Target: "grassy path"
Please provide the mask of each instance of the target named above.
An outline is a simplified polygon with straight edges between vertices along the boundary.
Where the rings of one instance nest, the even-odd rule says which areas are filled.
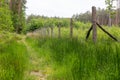
[[[33,46],[31,46],[27,43],[25,39],[26,39],[26,36],[24,36],[22,40],[22,41],[25,45],[27,48],[29,58],[29,62],[28,69],[25,74],[26,74],[25,80],[46,80],[47,75],[46,75],[44,70],[41,70],[41,65],[40,64],[42,63],[42,59],[37,56],[38,52],[37,54],[37,50],[36,52],[32,47]]]

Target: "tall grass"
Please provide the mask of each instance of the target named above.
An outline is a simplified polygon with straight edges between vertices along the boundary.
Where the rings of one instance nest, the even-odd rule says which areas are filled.
[[[77,38],[73,38],[73,39],[64,37],[57,39],[59,38],[42,38],[32,39],[28,38],[29,41],[33,42],[34,46],[36,46],[37,49],[41,51],[42,50],[39,55],[42,56],[40,55],[48,56],[43,58],[49,58],[49,61],[46,61],[52,69],[50,70],[52,70],[48,78],[48,80],[120,80],[120,46],[119,42],[116,42],[111,39],[106,35],[99,30],[98,33],[98,41],[95,45],[91,40],[93,39],[89,38],[91,39],[87,41],[85,41],[85,34],[87,30],[82,31],[83,30],[80,30],[81,31],[80,33]],[[118,32],[116,32],[114,28],[109,28],[111,29],[105,28],[109,31],[114,35],[116,35],[119,39],[119,35]],[[79,29],[77,30],[79,31]],[[117,31],[119,31],[118,29]],[[75,31],[74,33],[76,33]]]
[[[0,45],[0,80],[23,80],[24,78],[24,71],[26,70],[28,58],[27,60],[27,50],[25,46],[21,43],[14,39],[11,39],[11,41],[8,37],[8,40],[4,39],[5,40],[1,42]]]

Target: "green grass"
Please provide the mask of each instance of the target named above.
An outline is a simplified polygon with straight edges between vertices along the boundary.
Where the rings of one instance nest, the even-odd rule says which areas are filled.
[[[37,39],[31,38],[27,38],[27,41],[33,45],[34,45],[34,47],[41,57],[45,60],[44,62],[46,67],[47,65],[50,69],[48,80],[119,80],[120,78],[120,46],[119,42],[116,42],[110,38],[100,30],[98,28],[98,36],[99,34],[97,41],[99,41],[95,44],[90,40],[92,40],[91,37],[93,35],[90,35],[90,37],[88,41],[85,41],[85,37],[87,30],[88,29],[76,29],[74,30],[75,37],[72,38],[74,39],[68,38],[69,36],[68,28],[63,28],[62,36],[60,39],[56,38],[35,38]],[[120,38],[119,33],[119,28],[104,28],[110,32],[119,39]],[[55,34],[57,32],[56,30]],[[77,35],[77,37],[76,37],[75,35]],[[67,35],[64,35],[65,34]]]
[[[4,36],[3,35],[0,43],[0,80],[24,80],[24,73],[27,67],[28,58],[27,54],[27,50],[24,44],[21,43],[16,40],[16,37],[8,35]],[[5,37],[7,36],[8,38]],[[8,37],[10,36],[11,38]]]

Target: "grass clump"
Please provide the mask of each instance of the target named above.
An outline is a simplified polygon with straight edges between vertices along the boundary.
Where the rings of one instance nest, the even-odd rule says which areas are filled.
[[[98,30],[97,43],[95,44],[93,43],[92,38],[92,34],[90,34],[88,41],[85,41],[85,37],[87,33],[88,27],[86,28],[80,28],[76,29],[74,28],[73,34],[74,34],[72,39],[67,37],[69,37],[69,29],[67,28],[61,28],[61,38],[57,38],[57,34],[58,32],[56,27],[55,30],[55,36],[54,36],[51,38],[46,37],[42,38],[41,37],[33,38],[27,38],[28,43],[30,43],[33,48],[40,54],[37,55],[41,57],[40,58],[44,59],[44,62],[43,62],[45,66],[49,67],[49,71],[45,70],[48,72],[49,72],[48,80],[119,80],[120,78],[120,46],[119,42],[116,42],[98,28]],[[104,27],[104,28],[119,40],[119,29],[116,27],[110,28]]]
[[[27,60],[27,50],[26,48],[22,43],[18,42],[12,38],[11,39],[5,40],[3,41],[5,42],[1,42],[0,45],[0,80],[23,80],[24,78],[24,71],[26,70],[28,58]]]
[[[48,78],[51,80],[96,80],[94,79],[101,80],[119,80],[120,78],[120,72],[119,74],[120,68],[120,61],[119,63],[120,57],[120,49],[119,51],[120,46],[118,43],[111,40],[112,41],[102,41],[95,44],[93,42],[89,41],[88,42],[79,40],[80,39],[72,38],[74,39],[66,38],[59,38],[61,39],[55,38],[46,38],[42,39],[37,39],[35,40],[35,44],[38,48],[38,50],[42,50],[43,53],[38,54],[41,55],[48,56],[43,58],[48,58],[49,56],[49,61],[50,62],[46,61],[52,69],[51,74]]]

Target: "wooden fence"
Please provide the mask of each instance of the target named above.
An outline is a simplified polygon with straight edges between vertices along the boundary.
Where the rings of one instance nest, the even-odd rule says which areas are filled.
[[[97,17],[96,12],[96,8],[94,5],[92,8],[92,24],[90,28],[87,33],[86,38],[87,41],[92,30],[92,38],[94,43],[98,42],[97,41],[97,27],[98,27],[109,36],[116,41],[118,41],[116,38],[104,29],[103,28],[97,21],[97,19],[96,15]],[[61,36],[61,27],[59,24],[58,29],[58,33],[57,35],[54,34],[54,28],[53,27],[47,28],[43,28],[35,30],[33,33],[30,34],[33,35],[43,37],[47,37],[45,36],[49,37],[53,37],[57,36],[58,35],[58,38],[62,37]],[[70,32],[69,30],[70,38],[74,37],[73,36],[73,20],[71,17],[70,22]]]

